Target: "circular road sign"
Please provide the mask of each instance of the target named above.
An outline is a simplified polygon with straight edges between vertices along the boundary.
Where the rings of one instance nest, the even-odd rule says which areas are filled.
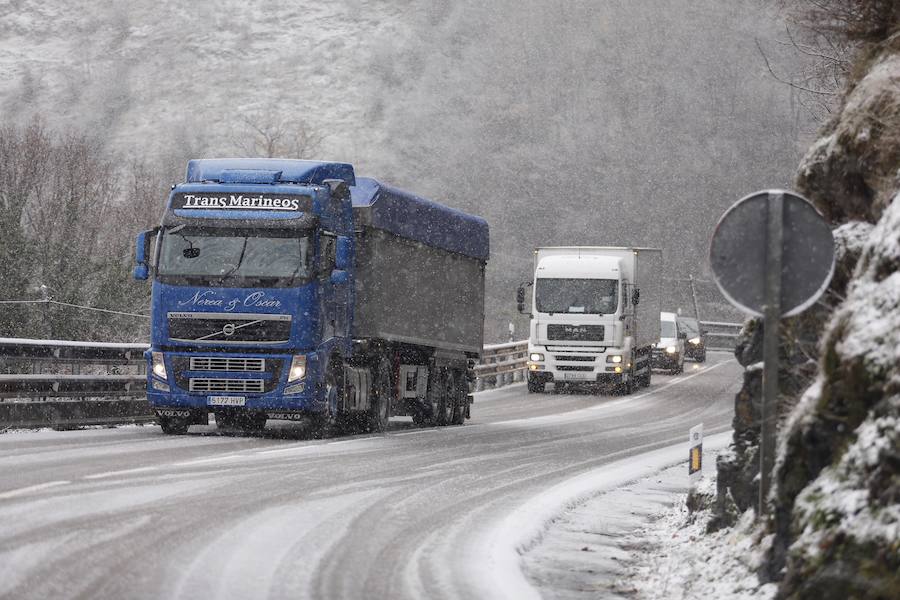
[[[719,220],[712,237],[710,247],[710,263],[716,283],[725,297],[738,308],[762,317],[765,303],[767,262],[773,259],[769,252],[781,252],[780,317],[797,315],[814,303],[827,287],[834,270],[834,245],[832,233],[826,221],[809,201],[797,194],[781,190],[763,190],[744,197],[729,208]],[[781,248],[768,243],[772,225],[769,221],[769,208],[781,195]]]

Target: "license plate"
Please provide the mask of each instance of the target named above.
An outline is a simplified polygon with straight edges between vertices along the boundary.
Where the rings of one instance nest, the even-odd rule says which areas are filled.
[[[246,397],[242,396],[208,396],[207,400],[207,404],[211,406],[245,406]]]
[[[564,380],[586,380],[594,378],[594,374],[589,372],[568,372],[564,374]]]

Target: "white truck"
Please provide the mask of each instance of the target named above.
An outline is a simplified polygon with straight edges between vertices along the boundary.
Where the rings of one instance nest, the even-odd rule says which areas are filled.
[[[534,280],[519,287],[517,295],[519,312],[525,313],[525,287],[532,286],[532,309],[529,341],[528,392],[543,392],[547,383],[580,384],[613,383],[625,394],[632,393],[636,385],[650,385],[652,348],[660,340],[660,323],[662,268],[662,255],[659,249],[614,247],[543,247],[534,251]]]

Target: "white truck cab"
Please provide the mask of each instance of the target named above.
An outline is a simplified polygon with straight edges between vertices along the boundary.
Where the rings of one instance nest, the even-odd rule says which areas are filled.
[[[661,255],[660,250],[648,249],[601,247],[555,247],[536,249],[535,254],[534,280],[528,284],[532,286],[532,306],[529,342],[528,389],[532,392],[543,392],[547,383],[581,384],[614,383],[628,394],[638,385],[649,385],[651,348],[659,339],[659,322]],[[519,291],[520,311],[524,311],[524,285]]]

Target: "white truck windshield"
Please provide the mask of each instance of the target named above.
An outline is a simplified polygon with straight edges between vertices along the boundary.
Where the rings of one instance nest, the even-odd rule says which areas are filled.
[[[613,279],[574,279],[552,278],[538,278],[536,282],[535,301],[537,311],[544,313],[573,313],[596,314],[611,314],[616,311],[618,304],[618,281]]]

